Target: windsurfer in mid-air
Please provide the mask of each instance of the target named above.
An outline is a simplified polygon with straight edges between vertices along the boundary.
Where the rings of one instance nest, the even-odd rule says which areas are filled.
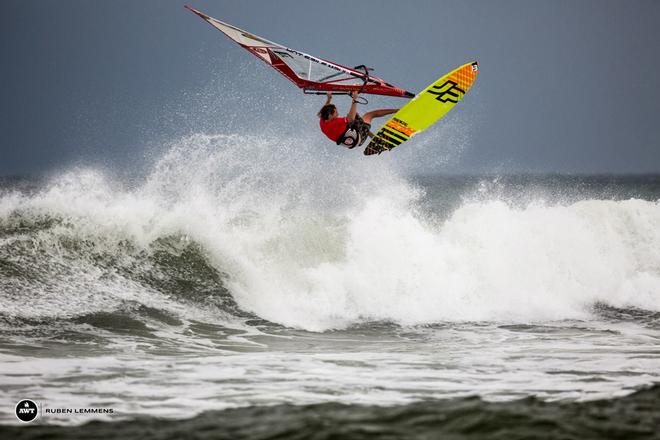
[[[331,103],[332,99],[332,92],[328,92],[326,102],[317,114],[320,119],[320,127],[323,133],[330,139],[340,145],[344,146],[350,149],[363,144],[369,136],[374,137],[370,131],[372,119],[392,114],[398,111],[398,109],[383,109],[370,111],[361,117],[357,112],[358,92],[351,92],[352,104],[346,117],[340,117],[335,105]]]

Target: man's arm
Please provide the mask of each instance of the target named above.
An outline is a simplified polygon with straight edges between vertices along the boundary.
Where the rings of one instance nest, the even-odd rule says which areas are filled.
[[[353,122],[357,113],[357,102],[358,92],[354,91],[352,93],[351,91],[352,103],[347,118],[348,122],[351,123]]]

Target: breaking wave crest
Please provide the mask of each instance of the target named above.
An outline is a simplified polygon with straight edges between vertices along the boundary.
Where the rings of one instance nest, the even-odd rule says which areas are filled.
[[[660,206],[656,200],[583,200],[572,203],[546,203],[536,200],[520,206],[498,197],[472,197],[468,194],[448,212],[436,215],[424,189],[397,170],[388,159],[375,161],[258,136],[193,135],[173,145],[144,181],[131,187],[96,170],[75,170],[59,176],[36,192],[4,190],[0,195],[0,282],[4,315],[31,319],[69,317],[141,306],[180,318],[224,322],[256,316],[275,323],[317,331],[350,326],[367,321],[390,321],[404,326],[448,321],[539,321],[588,317],[596,303],[660,311]]]

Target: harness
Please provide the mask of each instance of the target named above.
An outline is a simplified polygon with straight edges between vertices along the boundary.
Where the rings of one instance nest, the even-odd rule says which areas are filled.
[[[348,126],[346,131],[340,136],[336,143],[349,149],[355,148],[357,146],[361,145],[364,141],[360,133],[357,128],[355,121]]]

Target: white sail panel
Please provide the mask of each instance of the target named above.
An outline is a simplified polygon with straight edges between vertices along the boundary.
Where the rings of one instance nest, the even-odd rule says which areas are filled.
[[[328,82],[339,82],[343,85],[354,85],[358,86],[364,84],[364,77],[358,74],[354,74],[340,66],[332,64],[303,53],[282,47],[270,50],[281,59],[299,78],[315,82],[327,83]]]
[[[218,20],[211,17],[207,17],[207,21],[213,26],[241,45],[253,47],[284,47],[275,43],[254,35],[248,32]]]

